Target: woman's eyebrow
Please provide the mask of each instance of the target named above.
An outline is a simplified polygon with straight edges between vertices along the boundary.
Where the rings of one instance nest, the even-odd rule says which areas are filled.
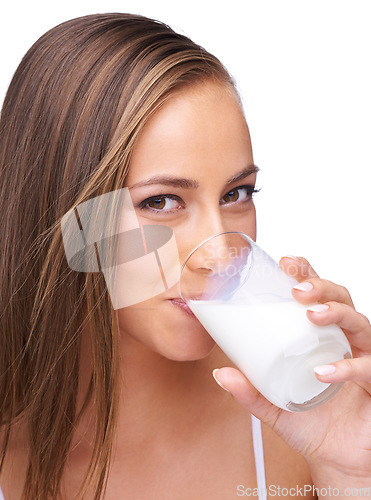
[[[176,177],[168,176],[156,176],[136,183],[128,187],[131,189],[150,185],[157,184],[174,187],[186,189],[197,189],[199,186],[199,182],[193,179],[187,178]],[[245,178],[254,173],[258,173],[259,169],[256,165],[250,165],[245,168],[227,180],[226,185],[229,185],[240,180]]]
[[[251,175],[252,174],[259,172],[260,169],[254,164],[248,166],[230,178],[228,180],[226,184],[227,185],[229,185],[239,181]]]
[[[176,177],[164,176],[157,176],[141,181],[129,187],[129,189],[156,184],[160,184],[175,187],[189,189],[198,189],[199,185],[198,181],[192,179]]]

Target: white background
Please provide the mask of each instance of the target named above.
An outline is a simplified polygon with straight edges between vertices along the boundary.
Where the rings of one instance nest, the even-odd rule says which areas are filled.
[[[34,1],[9,2],[0,12],[0,46],[1,54],[0,95],[2,100],[12,76],[21,58],[36,39],[49,29],[62,21],[90,13],[119,11],[143,14],[163,21],[192,38],[220,58],[236,79],[243,99],[252,137],[255,162],[261,169],[258,185],[263,188],[256,198],[258,213],[258,242],[276,259],[285,254],[306,256],[321,276],[344,285],[350,290],[358,310],[371,317],[370,225],[371,205],[371,13],[370,0],[248,0],[171,2],[164,0],[98,0],[67,2]]]

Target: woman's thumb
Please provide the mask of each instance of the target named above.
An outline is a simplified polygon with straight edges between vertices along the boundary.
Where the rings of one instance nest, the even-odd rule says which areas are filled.
[[[214,370],[213,373],[214,378],[221,387],[231,393],[236,400],[251,413],[271,427],[273,426],[282,410],[271,403],[263,396],[258,391],[240,371],[231,367],[222,367],[224,368]]]

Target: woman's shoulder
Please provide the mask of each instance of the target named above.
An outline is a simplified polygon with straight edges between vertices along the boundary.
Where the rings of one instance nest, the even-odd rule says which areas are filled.
[[[304,457],[295,451],[286,443],[266,424],[262,423],[262,431],[265,473],[266,477],[266,484],[283,488],[295,488],[313,484],[309,467]],[[254,462],[252,438],[252,429],[250,423],[250,414],[230,395],[218,388],[220,392],[212,391],[218,401],[217,408],[212,408],[212,419],[215,423],[215,414],[219,414],[220,426],[220,431],[217,436],[218,442],[221,435],[228,437],[224,445],[226,449],[233,448],[239,457],[245,455],[247,447],[252,451],[244,467],[249,467],[248,463]],[[210,360],[209,373],[216,366],[234,366],[217,347]],[[273,495],[279,496],[274,490]]]
[[[6,426],[0,427],[0,450],[2,451],[6,444],[6,453],[2,469],[0,473],[0,484],[4,498],[10,497],[9,492],[12,492],[11,498],[21,498],[25,478],[28,464],[28,456],[25,426],[22,422],[18,422],[13,425],[9,437]],[[18,473],[14,474],[15,470]],[[0,494],[0,500],[2,499]]]
[[[18,419],[12,423],[9,430],[9,425],[4,425],[0,426],[0,450],[2,450],[5,443],[7,451],[17,450],[21,447],[26,450],[27,446],[27,424],[25,419]]]
[[[273,495],[278,495],[278,487],[290,489],[291,488],[304,488],[305,485],[312,487],[313,484],[309,467],[304,457],[295,451],[286,443],[270,428],[265,424],[262,423],[262,432],[263,440],[267,487],[271,486]],[[315,495],[309,494],[307,498],[316,498]],[[277,491],[274,491],[275,486]]]

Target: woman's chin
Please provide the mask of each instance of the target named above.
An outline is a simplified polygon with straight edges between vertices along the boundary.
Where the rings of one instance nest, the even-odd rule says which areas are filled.
[[[178,342],[173,343],[166,345],[166,352],[162,352],[167,358],[176,361],[193,361],[200,360],[206,357],[211,353],[215,346],[214,340],[207,334],[201,335],[196,339],[189,338],[185,339],[178,339]]]
[[[209,355],[215,346],[215,342],[192,313],[185,308],[183,304],[179,304],[180,301],[173,301],[166,300],[159,303],[154,301],[125,308],[119,311],[119,323],[122,334],[129,337],[153,351],[173,361],[193,361],[202,359]]]

